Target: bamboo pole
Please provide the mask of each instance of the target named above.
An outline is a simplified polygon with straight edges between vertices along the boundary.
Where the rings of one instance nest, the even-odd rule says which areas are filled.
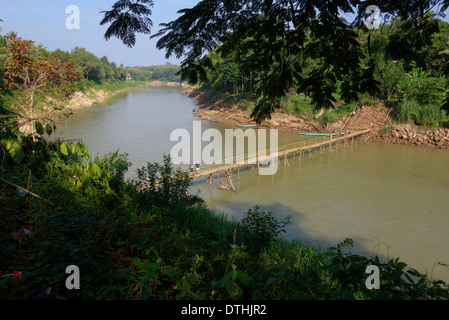
[[[17,185],[2,178],[0,178],[0,182],[1,181],[14,187],[27,193],[36,198],[47,202],[53,205],[54,205],[54,203],[32,192]]]
[[[235,190],[232,180],[232,173],[229,177],[229,182],[233,191],[235,191]]]

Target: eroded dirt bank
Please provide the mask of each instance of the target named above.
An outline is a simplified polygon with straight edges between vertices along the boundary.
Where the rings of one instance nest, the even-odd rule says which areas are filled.
[[[393,110],[384,106],[383,102],[373,106],[362,106],[352,120],[350,115],[334,123],[322,124],[316,120],[322,113],[317,114],[313,119],[308,119],[298,116],[281,112],[275,112],[271,117],[260,124],[260,128],[271,129],[277,129],[281,131],[298,132],[331,132],[340,133],[344,127],[346,133],[360,130],[370,128],[372,132],[360,138],[369,141],[382,142],[396,144],[402,144],[443,149],[449,149],[449,129],[428,128],[424,128],[411,124],[393,124]],[[221,103],[207,98],[204,94],[185,87],[186,93],[197,102],[197,106],[195,114],[198,118],[205,120],[211,119],[229,124],[255,125],[255,121],[251,119],[250,114],[238,106],[231,103]]]

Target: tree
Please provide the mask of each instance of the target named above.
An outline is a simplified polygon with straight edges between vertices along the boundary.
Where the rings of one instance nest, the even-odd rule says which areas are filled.
[[[393,95],[397,93],[399,82],[405,77],[404,70],[403,66],[401,61],[395,61],[389,60],[386,62],[381,62],[378,66],[378,77],[380,84],[380,93],[383,98],[390,100],[393,96]]]
[[[104,71],[104,75],[106,79],[112,79],[115,77],[115,73],[114,69],[115,63],[114,65],[109,62],[107,57],[105,56],[103,56],[100,60],[101,64],[102,62],[102,67]]]
[[[75,90],[74,81],[79,79],[78,74],[72,63],[62,63],[58,57],[51,57],[48,59],[39,59],[32,55],[32,41],[24,40],[8,35],[6,37],[9,43],[6,47],[8,53],[4,67],[3,79],[8,89],[20,89],[22,93],[12,107],[16,109],[19,118],[18,127],[20,128],[26,125],[31,126],[31,134],[35,133],[34,127],[40,118],[35,116],[36,97],[42,96],[54,98],[57,103],[68,98]]]
[[[81,69],[84,77],[88,80],[92,80],[98,82],[105,77],[105,72],[103,64],[97,56],[83,48],[76,47],[71,51],[71,55],[76,63]]]

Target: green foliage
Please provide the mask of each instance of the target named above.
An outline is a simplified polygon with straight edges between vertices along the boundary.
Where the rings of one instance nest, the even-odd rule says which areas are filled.
[[[414,68],[411,72],[406,74],[397,84],[398,91],[402,96],[403,99],[414,99],[421,104],[432,104],[434,103],[441,104],[444,96],[446,83],[445,77],[443,76],[437,78],[431,77],[429,73],[424,71],[420,68]]]
[[[285,226],[290,222],[290,217],[278,220],[278,219],[274,217],[272,212],[261,211],[257,205],[248,210],[242,220],[245,244],[251,252],[258,254],[262,251],[261,250],[267,247],[285,231]]]
[[[395,130],[395,127],[390,125],[391,126],[385,126],[377,132],[380,134],[384,134],[392,131]]]
[[[164,155],[164,165],[156,163],[148,163],[147,167],[143,167],[137,170],[136,188],[143,191],[139,193],[137,201],[142,208],[151,209],[153,206],[174,208],[188,204],[193,204],[199,201],[198,198],[189,196],[188,192],[188,188],[190,184],[191,178],[188,173],[180,169],[174,170],[169,155]]]
[[[151,34],[152,21],[149,17],[152,13],[151,9],[153,6],[153,0],[140,0],[136,2],[130,1],[118,1],[114,3],[111,10],[100,12],[105,14],[99,25],[110,24],[104,36],[107,41],[112,37],[118,37],[123,43],[129,47],[133,47],[136,42],[136,33]]]
[[[195,83],[203,75],[210,74],[213,85],[227,87],[231,84],[233,93],[248,91],[257,93],[259,97],[251,116],[259,123],[270,116],[279,106],[279,100],[292,88],[308,95],[316,108],[331,107],[335,101],[333,95],[339,81],[343,82],[342,97],[349,102],[360,93],[376,91],[376,82],[370,70],[366,71],[361,68],[360,61],[363,55],[354,32],[347,24],[339,19],[334,7],[316,3],[304,7],[299,10],[280,1],[275,1],[272,6],[262,1],[252,1],[246,4],[229,1],[225,4],[208,5],[209,0],[197,4],[194,8],[182,10],[180,18],[168,24],[155,36],[161,36],[157,44],[158,48],[167,50],[167,57],[173,54],[179,57],[187,53],[181,67],[181,75]],[[210,57],[213,61],[210,66],[203,63],[205,50],[210,52]],[[350,7],[338,3],[336,11],[349,12]],[[229,25],[233,25],[233,32],[229,33]],[[286,17],[293,23],[285,23]],[[315,15],[315,10],[319,11],[321,15]],[[215,37],[205,36],[213,33]],[[313,64],[307,65],[312,60]]]
[[[386,62],[382,61],[378,66],[378,77],[380,84],[380,96],[385,99],[389,100],[399,93],[398,90],[398,86],[405,73],[402,62],[400,61],[395,61],[389,60]]]
[[[339,14],[351,9],[351,5],[340,3],[334,6],[316,3],[296,9],[285,2],[275,1],[270,5],[261,1],[252,1],[244,5],[231,0],[226,4],[213,1],[198,3],[194,8],[182,10],[179,18],[167,24],[155,37],[160,37],[157,47],[166,50],[167,56],[175,55],[180,57],[187,52],[180,71],[184,78],[193,82],[202,81],[216,93],[228,92],[235,95],[247,92],[256,95],[254,108],[250,108],[252,118],[259,122],[267,118],[280,107],[287,112],[307,112],[311,109],[292,101],[290,93],[295,91],[308,97],[302,103],[312,105],[316,110],[336,108],[343,102],[349,104],[360,102],[372,104],[379,100],[402,99],[414,99],[423,104],[442,104],[447,88],[447,82],[444,76],[447,66],[449,24],[427,11],[428,3],[417,6],[413,3],[401,6],[391,2],[379,4],[382,12],[397,17],[383,24],[381,30],[367,30],[362,23],[366,17],[364,4],[352,4],[358,13],[353,25],[345,22]],[[336,120],[334,114],[323,122],[332,122]],[[230,33],[224,21],[234,26]],[[440,115],[432,111],[426,117]],[[215,15],[216,7],[221,8],[219,15]],[[291,23],[285,24],[286,16]],[[212,33],[217,37],[208,37]],[[435,119],[434,123],[441,123]]]
[[[406,123],[412,121],[418,125],[428,126],[433,127],[438,126],[446,120],[446,116],[444,111],[437,105],[424,105],[415,100],[405,100],[399,107],[395,116],[395,120],[402,123]]]
[[[313,111],[310,104],[311,101],[309,97],[308,97],[303,94],[287,94],[281,99],[280,104],[280,106],[283,107],[286,112],[293,113],[302,114],[306,113],[311,112]]]
[[[180,81],[180,77],[178,74],[180,68],[178,65],[174,65],[169,63],[164,64],[166,65],[161,65],[145,67],[144,66],[128,67],[125,69],[131,74],[132,79],[142,81],[150,81],[154,80],[163,81]]]
[[[325,111],[317,120],[321,123],[325,124],[326,123],[334,123],[338,121],[339,119],[338,115],[334,112],[332,113]]]
[[[424,275],[412,268],[408,268],[406,263],[399,261],[399,258],[389,260],[386,262],[381,262],[378,256],[369,258],[354,254],[350,252],[344,252],[344,249],[353,246],[353,241],[347,238],[343,243],[339,244],[335,247],[330,248],[331,254],[330,262],[331,260],[330,270],[332,270],[332,277],[338,281],[340,288],[350,294],[353,298],[364,299],[394,299],[392,300],[403,299],[426,300],[430,298],[447,300],[448,295],[444,282],[438,281],[431,281]],[[379,267],[380,284],[379,289],[368,289],[365,284],[366,274],[366,268],[371,265]]]

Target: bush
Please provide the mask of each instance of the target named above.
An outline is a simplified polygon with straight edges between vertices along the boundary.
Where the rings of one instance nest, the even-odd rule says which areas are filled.
[[[339,116],[335,112],[331,112],[325,111],[318,119],[319,122],[322,123],[334,123],[338,121],[339,120]]]
[[[394,119],[401,123],[405,123],[409,122],[413,120],[417,117],[419,113],[420,107],[419,103],[415,100],[406,100],[400,105]]]
[[[245,237],[245,243],[250,251],[257,253],[268,246],[283,233],[285,232],[285,227],[290,221],[290,217],[278,220],[274,217],[272,211],[264,212],[266,211],[261,211],[257,205],[245,212],[245,216],[242,220],[243,230]]]

